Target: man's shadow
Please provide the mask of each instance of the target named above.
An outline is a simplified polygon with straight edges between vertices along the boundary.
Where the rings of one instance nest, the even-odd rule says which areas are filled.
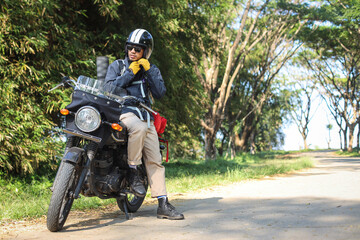
[[[126,219],[125,213],[119,210],[112,212],[97,214],[97,216],[93,218],[87,218],[83,220],[78,221],[78,222],[67,225],[66,224],[60,232],[73,232],[89,230],[103,227],[116,224],[121,224],[126,222],[131,221],[137,217],[147,217],[156,218],[156,211],[157,205],[154,204],[142,207],[136,212],[134,213],[129,213],[129,219]],[[101,211],[101,209],[98,210]]]

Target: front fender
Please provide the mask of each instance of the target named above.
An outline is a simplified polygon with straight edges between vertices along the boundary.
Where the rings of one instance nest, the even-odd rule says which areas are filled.
[[[82,157],[82,156],[85,152],[85,150],[81,148],[75,147],[71,147],[64,156],[63,159],[64,162],[67,162],[75,165],[81,161]]]

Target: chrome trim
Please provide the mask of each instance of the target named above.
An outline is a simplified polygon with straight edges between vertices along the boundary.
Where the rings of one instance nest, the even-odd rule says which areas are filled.
[[[119,139],[114,136],[114,133],[112,133],[111,136],[114,141],[118,143],[122,142],[126,142],[127,141],[123,139]]]
[[[102,140],[102,138],[101,138],[87,134],[76,130],[68,129],[63,129],[63,132],[79,137],[85,138],[85,139],[93,141],[97,143],[100,143]]]
[[[98,110],[95,108],[91,106],[85,106],[81,107],[76,113],[75,116],[75,120],[74,122],[75,124],[81,131],[86,132],[92,132],[96,130],[100,127],[101,123],[101,116]],[[85,131],[85,130],[80,128],[77,123],[77,120],[79,112],[80,112],[85,109],[90,109],[94,110],[99,120],[99,121],[97,125],[94,129],[94,130],[89,131]]]

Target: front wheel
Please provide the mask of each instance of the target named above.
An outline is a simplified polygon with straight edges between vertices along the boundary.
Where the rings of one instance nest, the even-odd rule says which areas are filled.
[[[73,164],[64,162],[63,165],[58,174],[58,180],[54,186],[53,193],[51,198],[49,207],[47,215],[47,227],[51,232],[55,232],[61,230],[67,218],[71,208],[74,200],[73,196],[76,186],[77,181],[75,180],[79,177],[76,176],[75,166]]]

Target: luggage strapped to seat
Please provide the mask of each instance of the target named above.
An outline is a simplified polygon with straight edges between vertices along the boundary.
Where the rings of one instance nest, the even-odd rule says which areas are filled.
[[[168,162],[169,156],[168,140],[162,138],[161,134],[163,134],[165,130],[167,122],[167,120],[158,113],[156,114],[152,113],[154,118],[154,125],[157,132],[158,133],[159,141],[165,143],[166,145],[167,150],[166,157],[166,162]]]

